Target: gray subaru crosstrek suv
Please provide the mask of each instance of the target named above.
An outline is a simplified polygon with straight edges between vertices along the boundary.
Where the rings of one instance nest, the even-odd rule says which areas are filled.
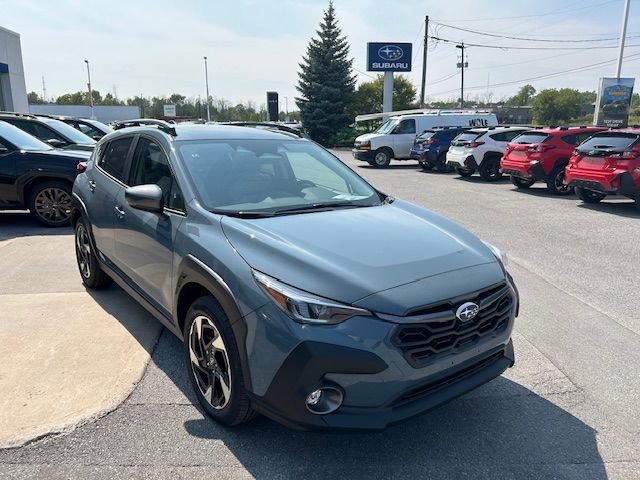
[[[283,127],[255,128],[244,126],[167,126],[126,128],[104,136],[73,187],[73,218],[77,261],[84,285],[99,289],[114,280],[183,341],[186,370],[204,411],[224,425],[237,425],[260,413],[297,429],[380,429],[433,408],[496,377],[515,362],[511,334],[519,302],[517,291],[500,251],[444,217],[377,191],[327,150]]]

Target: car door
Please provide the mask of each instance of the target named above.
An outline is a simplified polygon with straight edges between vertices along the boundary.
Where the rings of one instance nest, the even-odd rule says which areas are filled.
[[[115,234],[116,266],[129,278],[133,285],[137,287],[165,314],[170,315],[173,298],[173,252],[178,228],[185,218],[185,210],[181,192],[176,181],[166,153],[156,140],[140,135],[134,152],[127,183],[131,186],[150,184],[157,184],[163,191],[164,212],[158,214],[129,207],[125,199],[124,191],[118,193],[116,201],[117,216]]]
[[[416,120],[411,118],[407,119],[402,119],[393,131],[393,138],[394,158],[410,158],[410,150],[414,143],[416,134]]]
[[[17,198],[16,183],[17,172],[16,169],[16,160],[18,153],[13,145],[0,137],[0,208],[5,208],[16,207],[20,205],[19,199]]]
[[[95,167],[87,170],[88,181],[87,186],[88,190],[85,194],[88,214],[97,250],[112,263],[115,257],[114,232],[116,225],[116,216],[115,205],[116,198],[122,195],[126,186],[124,181],[135,136],[120,137],[100,146],[95,155]]]

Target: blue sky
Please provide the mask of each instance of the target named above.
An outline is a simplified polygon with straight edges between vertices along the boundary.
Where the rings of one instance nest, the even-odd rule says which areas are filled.
[[[208,56],[211,95],[235,102],[251,100],[263,104],[266,90],[277,90],[283,102],[286,95],[292,108],[299,62],[328,2],[311,0],[182,0],[178,1],[150,0],[91,2],[84,0],[0,0],[0,25],[21,33],[27,88],[42,93],[42,75],[46,80],[48,97],[86,88],[85,58],[91,62],[92,86],[103,94],[116,91],[119,97],[181,93],[190,96],[204,95],[203,55]],[[367,41],[414,42],[415,62],[409,77],[420,86],[424,14],[431,15],[431,34],[445,39],[497,46],[528,46],[534,50],[519,50],[473,47],[467,49],[469,68],[465,74],[468,95],[495,100],[513,95],[523,83],[531,83],[537,88],[568,87],[596,90],[599,77],[615,74],[615,65],[594,65],[616,59],[618,49],[594,49],[598,46],[617,46],[618,41],[572,43],[526,42],[474,34],[442,26],[449,25],[492,34],[556,40],[594,40],[619,36],[624,0],[514,1],[462,0],[335,0],[342,32],[348,37],[359,82],[371,79],[366,71],[366,45]],[[461,78],[455,65],[457,52],[453,44],[431,41],[428,52],[427,97],[434,99],[456,98]],[[627,45],[640,45],[640,6],[631,4]],[[624,63],[622,76],[637,76],[640,71],[640,47],[628,46],[624,55],[634,56]],[[521,80],[592,65],[596,68],[526,82]],[[581,46],[582,50],[544,50],[535,48],[562,46]]]

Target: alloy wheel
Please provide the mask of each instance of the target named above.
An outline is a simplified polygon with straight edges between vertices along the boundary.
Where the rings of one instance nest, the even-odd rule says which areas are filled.
[[[218,329],[210,318],[200,314],[193,320],[189,333],[189,354],[192,371],[199,391],[209,404],[216,409],[222,409],[229,403],[231,396],[231,373],[227,349]]]
[[[565,182],[565,172],[563,168],[554,176],[553,180],[556,191],[561,194],[569,192],[569,186]]]
[[[35,198],[35,213],[44,220],[52,224],[60,224],[65,223],[69,220],[71,213],[71,197],[67,191],[59,187],[47,187],[39,191]]]
[[[91,275],[91,266],[90,262],[91,246],[88,234],[86,229],[83,224],[78,224],[76,231],[76,253],[80,271],[84,278],[88,279]]]

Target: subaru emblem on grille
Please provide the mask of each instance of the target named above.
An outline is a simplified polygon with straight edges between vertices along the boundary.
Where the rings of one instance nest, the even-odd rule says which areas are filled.
[[[457,309],[456,313],[456,317],[463,322],[469,321],[473,319],[478,314],[479,310],[479,306],[472,302],[468,302],[463,304]]]

